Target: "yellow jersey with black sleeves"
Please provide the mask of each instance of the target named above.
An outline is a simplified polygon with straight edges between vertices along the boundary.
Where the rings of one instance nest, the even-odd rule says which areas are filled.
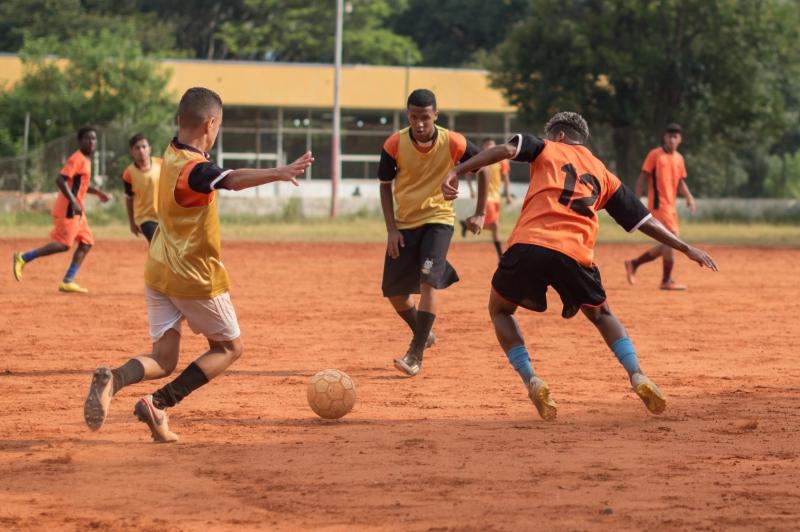
[[[501,198],[501,190],[504,176],[508,175],[510,168],[510,166],[507,160],[502,161],[485,167],[489,177],[487,195],[487,201],[499,203]]]
[[[124,170],[122,177],[126,194],[133,202],[134,222],[139,226],[146,222],[158,222],[157,207],[158,185],[161,169],[162,159],[158,157],[151,157],[149,169],[145,172],[133,163]]]
[[[477,154],[479,150],[461,134],[436,126],[432,145],[426,148],[419,145],[414,139],[410,128],[403,129],[395,133],[385,141],[378,170],[378,177],[383,182],[394,182],[395,218],[398,229],[411,229],[427,224],[439,224],[454,225],[455,213],[452,202],[444,199],[441,189],[441,185],[446,175],[453,167]]]
[[[155,291],[174,297],[192,299],[210,299],[229,291],[229,279],[221,259],[221,242],[216,190],[222,179],[231,171],[222,169],[210,162],[208,154],[173,139],[164,154],[158,189],[158,201],[159,225],[150,245],[145,274],[146,285]]]

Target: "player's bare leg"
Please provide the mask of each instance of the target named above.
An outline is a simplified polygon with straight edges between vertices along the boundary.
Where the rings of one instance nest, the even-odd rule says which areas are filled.
[[[167,443],[177,441],[179,437],[169,429],[166,409],[174,406],[195,390],[204,385],[221,374],[240,357],[243,351],[242,341],[238,338],[230,341],[220,341],[208,340],[209,349],[191,364],[177,377],[172,381],[152,394],[144,397],[136,404],[134,412],[138,419],[147,424],[150,429],[154,441],[161,443]]]
[[[436,291],[434,287],[426,283],[421,283],[420,290],[419,309],[416,313],[412,341],[404,357],[393,360],[395,367],[400,371],[410,376],[418,374],[421,368],[424,350],[435,343],[435,337],[432,332],[432,328],[436,313]],[[398,306],[393,301],[396,311]]]
[[[597,306],[590,306],[586,305],[581,308],[584,314],[595,326],[601,334],[609,347],[627,372],[633,389],[643,402],[649,411],[655,414],[660,414],[665,410],[666,400],[659,388],[642,372],[638,362],[636,351],[623,325],[611,311],[607,303]]]
[[[393,296],[388,298],[393,307],[398,314],[408,325],[413,335],[415,331],[417,320],[417,308],[413,300],[410,295],[405,295],[401,296]],[[426,349],[433,346],[436,340],[435,335],[431,330],[425,346]]]
[[[159,379],[171,374],[177,365],[180,346],[180,333],[174,329],[170,329],[157,341],[153,343],[152,352],[134,357],[118,368],[113,369],[102,367],[95,370],[84,406],[84,415],[87,426],[95,432],[101,428],[108,414],[112,397],[125,386],[147,380]]]
[[[642,265],[655,260],[663,255],[665,249],[671,249],[661,244],[657,244],[638,257],[632,260],[625,260],[625,266],[627,279],[630,285],[635,284],[635,275],[638,268]]]
[[[69,250],[69,246],[59,242],[50,242],[45,245],[27,252],[17,252],[13,254],[13,275],[18,282],[21,279],[24,266],[28,263],[38,258],[58,253],[61,253]]]
[[[529,354],[525,345],[524,338],[514,315],[518,307],[492,290],[490,295],[489,312],[497,338],[509,361],[520,376],[528,391],[528,395],[542,418],[549,421],[555,419],[557,415],[557,405],[550,397],[548,384],[534,374]]]
[[[667,246],[663,246],[664,249],[662,254],[663,260],[663,267],[662,280],[660,288],[664,290],[682,291],[687,290],[687,286],[676,282],[672,278],[672,272],[674,265],[674,254],[673,249]]]
[[[500,239],[500,231],[498,221],[484,227],[491,230],[492,237],[494,246],[498,256],[498,260],[502,255],[502,245]]]

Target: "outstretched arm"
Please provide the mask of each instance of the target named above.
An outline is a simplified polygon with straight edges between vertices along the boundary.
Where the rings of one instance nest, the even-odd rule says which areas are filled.
[[[458,177],[466,173],[474,172],[481,168],[485,167],[505,159],[511,159],[517,152],[517,146],[510,144],[502,144],[483,151],[464,162],[454,167],[447,175],[442,186],[443,196],[448,200],[455,200],[458,196]]]
[[[695,201],[688,187],[686,184],[685,179],[681,179],[678,186],[678,193],[686,198],[688,207],[690,211],[693,215],[696,211],[696,206]]]
[[[303,174],[306,169],[313,163],[314,159],[311,152],[309,151],[291,163],[285,166],[268,169],[252,169],[244,168],[231,171],[222,178],[217,188],[221,188],[237,191],[258,186],[277,181],[287,181],[292,182],[295,186],[299,186],[296,177]]]
[[[712,258],[705,252],[689,245],[663,226],[659,221],[651,217],[639,227],[640,231],[659,242],[683,253],[690,259],[697,263],[701,266],[705,266],[713,271],[718,271],[718,267]]]

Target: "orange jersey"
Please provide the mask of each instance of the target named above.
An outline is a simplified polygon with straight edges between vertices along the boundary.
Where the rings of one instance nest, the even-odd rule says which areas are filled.
[[[514,160],[530,163],[530,184],[519,217],[508,242],[509,247],[519,243],[539,245],[562,253],[589,267],[593,262],[593,251],[599,227],[597,211],[601,210],[621,187],[621,182],[584,146],[543,140],[531,135],[517,135],[510,143],[516,142],[517,150]],[[628,229],[637,222],[626,223]],[[631,216],[642,216],[634,211]]]
[[[681,154],[676,151],[670,153],[665,151],[662,146],[649,151],[641,170],[651,174],[651,179],[648,188],[648,207],[655,217],[671,230],[677,233],[678,227],[678,218],[676,206],[677,193],[681,180],[685,179],[687,175],[684,160]]]
[[[68,158],[60,173],[65,179],[67,188],[71,190],[81,208],[84,209],[84,199],[90,185],[91,173],[91,160],[78,149]],[[57,196],[51,212],[53,216],[72,218],[74,215],[71,203],[63,193],[59,192]]]

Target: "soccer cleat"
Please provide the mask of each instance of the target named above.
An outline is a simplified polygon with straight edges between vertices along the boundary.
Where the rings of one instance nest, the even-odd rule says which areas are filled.
[[[663,282],[660,286],[660,290],[677,291],[685,291],[689,288],[686,285],[677,283],[672,280],[666,281],[668,282]]]
[[[13,274],[16,280],[19,282],[22,276],[22,272],[26,263],[23,258],[21,253],[13,253]]]
[[[134,412],[139,421],[147,424],[150,429],[153,441],[159,443],[169,443],[178,441],[178,436],[169,430],[168,423],[168,418],[166,410],[155,407],[152,400],[153,395],[147,395],[138,401],[135,407]]]
[[[461,237],[464,238],[466,237],[467,229],[467,225],[465,221],[463,220],[459,220],[459,222],[461,229]]]
[[[627,280],[631,286],[635,284],[635,269],[632,261],[626,260],[624,263],[625,267]]]
[[[435,334],[431,331],[426,341],[425,346],[426,349],[432,347],[436,342],[436,338]]]
[[[547,383],[534,375],[530,381],[528,387],[529,396],[537,410],[541,418],[547,421],[552,421],[556,419],[557,413],[557,404],[549,397],[549,387]]]
[[[62,292],[69,293],[84,293],[84,294],[89,292],[89,290],[79,285],[73,281],[68,282],[63,282],[59,285],[58,290]]]
[[[421,370],[421,366],[422,362],[420,357],[410,349],[409,349],[407,353],[401,358],[394,359],[394,366],[400,371],[409,376],[416,376]]]
[[[654,414],[659,414],[663,413],[666,407],[666,400],[663,394],[660,390],[647,376],[639,372],[631,375],[631,384],[634,391],[644,403],[648,410]]]
[[[86,423],[90,430],[95,431],[99,430],[103,425],[108,413],[113,393],[113,378],[111,369],[103,367],[95,370],[92,379],[89,392],[84,404],[84,418]]]

